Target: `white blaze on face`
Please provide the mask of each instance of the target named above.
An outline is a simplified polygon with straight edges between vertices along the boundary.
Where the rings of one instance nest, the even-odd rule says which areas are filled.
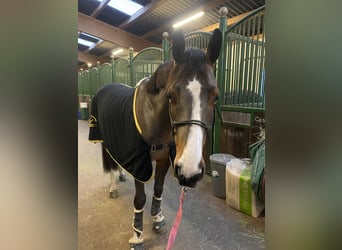
[[[185,178],[189,178],[192,176],[201,172],[199,165],[202,158],[202,148],[203,132],[201,127],[197,125],[191,125],[189,128],[189,133],[185,147],[181,156],[178,161],[178,165],[182,166],[181,170],[181,174],[183,174]],[[201,85],[194,77],[194,80],[190,81],[188,86],[186,88],[190,93],[192,97],[192,109],[191,120],[201,120],[200,96],[201,90]]]

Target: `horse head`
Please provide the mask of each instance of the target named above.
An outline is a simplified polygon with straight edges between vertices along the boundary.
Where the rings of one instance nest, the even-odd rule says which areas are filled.
[[[185,50],[185,40],[182,32],[175,32],[173,40],[172,53],[174,60],[174,66],[168,79],[167,94],[169,101],[169,113],[173,135],[176,146],[176,154],[174,162],[174,174],[177,178],[180,185],[195,187],[197,182],[203,177],[205,166],[205,162],[203,158],[203,151],[208,135],[208,129],[212,126],[214,114],[214,106],[219,95],[219,91],[213,70],[213,66],[219,55],[221,46],[222,36],[220,30],[216,29],[213,34],[207,48],[206,52],[196,48],[189,48]]]

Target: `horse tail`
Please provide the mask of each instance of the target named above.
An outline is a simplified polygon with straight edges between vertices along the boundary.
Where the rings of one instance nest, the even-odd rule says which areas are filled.
[[[101,143],[102,153],[102,163],[104,172],[108,173],[109,172],[113,169],[115,170],[117,169],[117,165],[113,160],[109,154],[106,150],[104,145],[105,144]]]

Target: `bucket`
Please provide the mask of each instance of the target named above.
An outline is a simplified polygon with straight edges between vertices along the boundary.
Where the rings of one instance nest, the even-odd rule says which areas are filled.
[[[214,195],[220,198],[226,198],[226,163],[230,161],[232,159],[237,157],[228,154],[224,154],[220,153],[221,154],[214,154],[209,157],[210,161],[212,181],[212,190]]]
[[[82,120],[88,120],[89,117],[88,106],[86,102],[81,102],[80,105],[80,115]]]

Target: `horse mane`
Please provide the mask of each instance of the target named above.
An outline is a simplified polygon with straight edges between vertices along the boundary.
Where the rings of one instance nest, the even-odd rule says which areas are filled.
[[[184,63],[186,68],[186,70],[193,72],[201,68],[201,66],[209,62],[206,54],[202,50],[194,48],[190,48],[186,49],[182,58],[182,63]]]
[[[157,95],[160,91],[160,90],[164,88],[167,82],[167,78],[168,78],[173,67],[173,63],[174,62],[170,61],[160,65],[157,69],[152,75],[147,84],[146,87],[147,92],[153,95]]]

